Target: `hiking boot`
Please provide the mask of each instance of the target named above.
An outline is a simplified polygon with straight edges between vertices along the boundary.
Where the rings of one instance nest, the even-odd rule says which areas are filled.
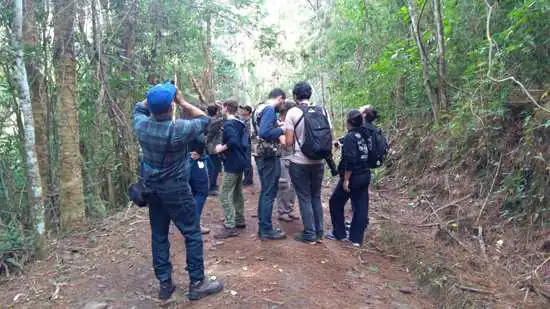
[[[304,237],[303,233],[298,233],[294,235],[294,239],[297,241],[303,242],[304,243],[313,245],[317,243],[317,239],[308,239]]]
[[[209,234],[211,230],[209,228],[203,227],[201,226],[200,228],[201,234]]]
[[[223,282],[216,280],[212,280],[204,279],[189,285],[189,292],[187,296],[189,300],[198,300],[210,295],[218,293],[223,290]]]
[[[279,214],[278,220],[286,222],[291,222],[294,220],[288,215],[290,214],[281,214],[280,216]]]
[[[242,223],[243,224],[236,224],[236,228],[239,229],[244,229],[246,228],[246,224]]]
[[[300,217],[291,213],[289,213],[288,216],[293,220],[299,220],[300,218]]]
[[[239,232],[234,228],[224,228],[222,231],[215,235],[214,236],[215,239],[225,239],[227,238],[239,236]]]
[[[219,194],[218,190],[212,190],[209,192],[209,196],[218,196]]]
[[[260,240],[279,240],[284,239],[286,238],[286,234],[282,231],[279,229],[274,229],[266,233],[259,233],[259,236]]]
[[[171,279],[166,281],[160,282],[159,299],[159,300],[164,301],[166,301],[170,299],[172,295],[176,288]]]

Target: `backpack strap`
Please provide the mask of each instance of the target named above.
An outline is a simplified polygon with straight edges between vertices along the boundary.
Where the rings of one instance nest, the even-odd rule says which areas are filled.
[[[258,126],[256,119],[256,115],[257,109],[255,109],[252,114],[252,115],[251,119],[254,132],[254,134],[257,138],[258,136],[258,131],[257,124]]]
[[[306,112],[308,112],[309,108],[309,105],[303,104],[301,104],[297,106],[302,112],[303,113],[294,126],[294,134],[296,131],[297,126],[301,123],[305,116]],[[295,134],[294,138],[300,148],[300,150],[302,146],[299,139]]]

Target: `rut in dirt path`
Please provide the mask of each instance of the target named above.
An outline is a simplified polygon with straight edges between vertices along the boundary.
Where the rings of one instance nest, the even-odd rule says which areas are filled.
[[[360,250],[344,247],[341,243],[325,240],[322,244],[310,245],[297,242],[291,239],[262,242],[257,239],[257,220],[251,216],[256,213],[258,188],[245,189],[247,228],[240,236],[222,241],[215,241],[211,234],[205,236],[205,265],[208,276],[215,276],[224,281],[226,288],[224,292],[197,302],[186,301],[181,290],[187,289],[187,278],[183,236],[171,225],[171,253],[174,269],[173,278],[179,284],[178,301],[168,307],[175,308],[369,308],[412,309],[434,308],[419,292],[411,294],[400,293],[399,288],[413,286],[410,276],[401,266],[391,260],[372,253],[368,249]],[[66,238],[55,244],[55,250],[47,261],[35,263],[25,277],[13,278],[1,286],[0,304],[21,308],[81,308],[93,301],[105,304],[105,308],[118,309],[135,309],[158,308],[159,304],[155,300],[158,289],[158,283],[153,274],[150,251],[150,233],[147,210],[132,208],[108,219],[105,225],[87,233]],[[221,228],[222,210],[217,198],[209,198],[203,214],[203,224],[215,230]],[[289,236],[303,228],[299,221],[280,225]],[[376,232],[375,223],[369,227],[367,243]],[[365,247],[374,246],[371,242]],[[327,214],[325,222],[330,221]]]

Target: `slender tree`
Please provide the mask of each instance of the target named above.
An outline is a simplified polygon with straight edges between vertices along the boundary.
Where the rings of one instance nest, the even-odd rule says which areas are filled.
[[[75,20],[75,0],[54,0],[54,55],[57,99],[59,111],[58,120],[60,151],[60,173],[61,227],[66,230],[82,224],[85,218],[85,206],[83,188],[80,149],[80,140],[78,116],[76,108],[76,65],[73,28]]]
[[[22,0],[14,0],[14,6],[13,29],[12,38],[15,51],[15,67],[14,69],[16,81],[18,87],[19,99],[24,121],[25,143],[25,147],[27,170],[27,177],[30,185],[29,196],[29,204],[33,220],[33,224],[36,236],[36,249],[39,257],[44,254],[45,244],[44,240],[45,236],[44,204],[42,194],[42,186],[40,172],[35,145],[35,126],[33,116],[29,86],[27,78],[27,73],[24,62],[22,46],[23,22],[23,4]]]
[[[41,72],[40,67],[40,56],[38,52],[40,47],[38,37],[34,0],[24,0],[23,46],[26,51],[24,60],[28,76],[28,81],[30,86],[32,110],[33,114],[36,144],[36,151],[40,168],[41,179],[44,192],[47,192],[49,181],[49,163],[47,147],[48,147],[46,122],[47,118],[47,110],[46,103],[47,95],[45,89],[44,76]]]
[[[445,57],[444,28],[443,23],[442,5],[440,0],[433,0],[433,5],[434,19],[436,27],[437,49],[437,65],[438,87],[438,100],[440,108],[444,110],[448,107],[447,87],[446,82],[446,75],[447,67]]]
[[[430,82],[429,73],[429,65],[427,57],[425,53],[424,48],[421,37],[418,30],[418,23],[417,23],[413,0],[408,0],[408,9],[411,25],[411,32],[417,44],[419,51],[420,56],[423,66],[423,82],[425,89],[426,94],[430,103],[432,107],[434,118],[435,119],[437,118],[438,106],[433,89]]]

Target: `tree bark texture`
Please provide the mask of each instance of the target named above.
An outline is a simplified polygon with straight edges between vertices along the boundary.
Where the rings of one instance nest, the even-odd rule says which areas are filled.
[[[212,47],[212,18],[210,13],[208,12],[205,20],[206,24],[205,40],[203,43],[203,54],[205,69],[204,67],[203,80],[203,92],[206,100],[208,104],[215,102],[215,95],[213,70]]]
[[[66,230],[77,227],[85,221],[85,204],[83,190],[80,149],[80,139],[78,115],[76,105],[76,63],[74,43],[74,25],[76,13],[74,0],[54,0],[54,55],[57,97],[58,103],[58,124],[60,148],[60,191],[61,207],[60,211],[61,227]]]
[[[44,80],[44,76],[41,71],[39,59],[41,59],[39,51],[40,47],[36,22],[35,9],[33,5],[33,0],[24,0],[23,47],[27,56],[24,59],[28,77],[28,82],[30,86],[32,110],[33,114],[35,133],[36,149],[43,191],[47,197],[47,188],[49,187],[50,171],[48,155],[47,122],[46,92]]]
[[[25,145],[27,172],[27,176],[29,183],[29,203],[33,220],[34,229],[36,236],[36,246],[37,252],[40,257],[44,255],[45,237],[45,221],[44,214],[45,212],[42,194],[42,185],[40,175],[40,168],[38,163],[35,145],[35,139],[34,124],[30,93],[26,70],[23,57],[23,52],[21,44],[22,40],[23,22],[23,4],[22,0],[15,0],[14,2],[13,39],[13,44],[15,51],[15,76],[19,90],[19,98],[24,119]]]
[[[423,66],[423,81],[427,97],[433,109],[434,119],[438,119],[437,118],[438,109],[436,100],[433,89],[430,82],[429,73],[429,66],[427,56],[424,52],[423,44],[417,26],[417,22],[415,13],[413,0],[407,0],[408,6],[409,15],[411,22],[411,28],[412,34],[417,44],[419,51],[420,56]]]
[[[433,0],[433,5],[434,19],[436,27],[437,47],[437,64],[438,86],[438,100],[440,107],[440,109],[445,110],[448,106],[448,102],[446,82],[446,75],[447,67],[446,69],[445,51],[444,34],[443,17],[441,4],[441,0]]]

